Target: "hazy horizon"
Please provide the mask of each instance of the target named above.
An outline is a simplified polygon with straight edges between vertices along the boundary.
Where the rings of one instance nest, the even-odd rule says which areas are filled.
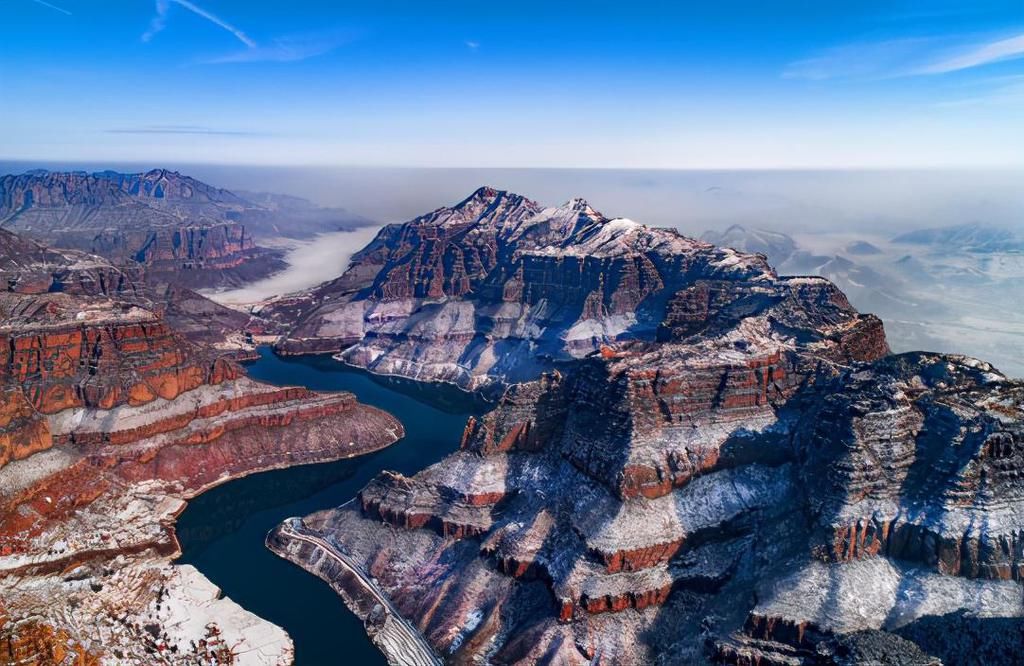
[[[108,169],[132,172],[167,167],[223,189],[273,192],[303,197],[323,206],[342,207],[380,223],[401,222],[443,206],[455,203],[485,184],[518,193],[548,205],[557,205],[573,197],[582,197],[610,217],[627,217],[654,226],[671,226],[691,235],[736,224],[792,232],[812,232],[852,226],[870,234],[974,223],[1024,230],[1024,169],[968,170],[963,169],[779,170],[573,169],[468,169],[408,167],[269,167],[149,162],[0,161],[0,173],[20,173],[33,169],[98,171]]]
[[[910,230],[976,223],[1008,229],[1024,240],[1024,195],[1019,187],[1024,172],[1013,170],[983,171],[948,170],[766,171],[483,169],[270,167],[164,164],[0,162],[0,170],[20,172],[32,168],[119,169],[137,171],[159,166],[176,169],[218,187],[237,190],[262,190],[305,197],[322,205],[343,207],[376,222],[369,228],[347,233],[326,233],[311,241],[296,242],[286,257],[292,267],[256,283],[212,295],[217,300],[238,306],[314,286],[343,272],[349,256],[368,242],[379,224],[404,221],[458,201],[485,184],[517,192],[551,206],[580,195],[608,216],[625,216],[650,225],[673,227],[693,237],[739,224],[748,230],[760,229],[789,234],[797,246],[795,254],[760,245],[757,238],[735,238],[741,249],[764,252],[781,274],[821,274],[837,283],[858,310],[877,314],[884,320],[894,351],[922,350],[960,353],[986,360],[1015,377],[1024,374],[1024,253],[964,251],[956,242],[929,246],[892,243],[895,237]],[[861,257],[846,249],[856,241],[872,243],[880,252]]]

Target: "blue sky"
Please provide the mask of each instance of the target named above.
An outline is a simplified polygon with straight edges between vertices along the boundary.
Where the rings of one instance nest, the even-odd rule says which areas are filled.
[[[584,2],[242,2],[215,0],[0,0],[0,158],[42,160],[447,166],[721,168],[1017,166],[1024,164],[1024,2],[988,2]]]

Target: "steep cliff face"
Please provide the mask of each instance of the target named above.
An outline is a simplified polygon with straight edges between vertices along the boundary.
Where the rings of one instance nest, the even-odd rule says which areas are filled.
[[[170,400],[203,384],[219,382],[239,375],[237,367],[217,357],[204,358],[182,342],[157,315],[128,304],[109,312],[99,304],[91,308],[74,311],[72,317],[43,320],[35,310],[29,318],[8,318],[0,329],[0,380],[6,385],[19,386],[35,409],[48,414],[75,407],[92,407],[110,409],[123,404],[138,405],[159,398]],[[44,307],[52,313],[54,307],[71,307],[60,312],[64,315],[83,303],[74,297],[56,295]],[[16,310],[19,306],[0,299],[0,309]]]
[[[839,292],[820,279],[780,281],[761,256],[742,254],[681,236],[673,230],[653,229],[627,219],[607,219],[578,198],[556,208],[544,208],[520,196],[483,187],[464,201],[403,224],[386,227],[372,244],[353,257],[352,265],[342,277],[300,297],[268,305],[260,313],[271,320],[298,320],[277,348],[283,353],[340,352],[339,359],[375,372],[422,380],[450,382],[469,390],[497,390],[508,384],[532,379],[558,362],[640,341],[702,336],[708,326],[727,326],[746,315],[787,299],[817,299],[841,321],[850,321],[852,309]],[[880,325],[862,319],[846,333],[836,329],[832,335],[846,335],[850,349],[866,349],[876,343],[869,355],[886,351]],[[709,307],[721,321],[707,321]]]
[[[509,386],[494,411],[467,423],[460,452],[411,477],[385,472],[360,491],[358,502],[284,523],[267,538],[271,549],[331,583],[354,611],[373,625],[377,643],[392,658],[415,642],[395,628],[403,616],[428,645],[412,652],[458,663],[624,663],[846,664],[865,663],[935,664],[959,658],[936,636],[962,616],[1024,627],[1019,524],[1022,387],[980,361],[927,354],[890,356],[880,320],[856,312],[836,286],[821,278],[778,277],[759,256],[724,250],[624,220],[606,220],[580,201],[546,211],[519,197],[484,189],[457,206],[386,230],[356,258],[348,274],[280,310],[308,314],[281,349],[324,351],[330,343],[351,345],[338,358],[370,369],[480,389],[530,375],[541,378]],[[988,663],[1013,663],[1013,641],[976,640]]]
[[[18,460],[26,458],[34,453],[52,448],[52,436],[45,418],[35,410],[20,389],[9,386],[0,397],[0,467],[13,460]]]
[[[884,555],[968,578],[1020,579],[1024,571],[1024,549],[1019,536],[1024,530],[1024,490],[1018,480],[1024,465],[1024,387],[1008,380],[989,365],[964,358],[919,354],[890,358],[868,370],[844,376],[805,412],[810,423],[796,443],[805,463],[811,512],[832,560],[845,561]],[[826,476],[812,470],[824,467],[831,471]]]
[[[171,226],[134,231],[112,232],[101,232],[90,239],[89,246],[82,249],[107,257],[136,261],[155,270],[168,270],[178,265],[184,269],[203,268],[232,268],[244,263],[247,254],[255,250],[255,241],[241,225],[220,223],[207,226]]]
[[[718,656],[730,663],[814,663],[817,654],[839,654],[847,637],[878,630],[910,639],[932,659],[904,663],[982,663],[1012,663],[1018,642],[1011,638],[1024,627],[1021,587],[1021,518],[1024,508],[1019,481],[1024,427],[1024,384],[1009,380],[987,364],[963,357],[916,353],[885,358],[869,366],[851,369],[789,403],[795,415],[792,439],[804,501],[803,510],[809,531],[808,548],[813,559],[795,564],[777,578],[762,580],[757,589],[757,601],[740,630],[717,644]],[[973,634],[963,630],[971,621],[979,624]],[[904,657],[915,652],[905,646],[896,651]]]
[[[985,364],[955,356],[903,355],[848,367],[799,345],[764,362],[763,350],[749,349],[744,364],[722,340],[694,355],[677,345],[586,361],[511,390],[495,411],[468,423],[461,452],[410,478],[385,472],[361,491],[358,504],[321,512],[281,527],[267,539],[271,548],[338,586],[356,610],[367,591],[329,566],[331,548],[341,549],[354,569],[365,572],[440,655],[457,660],[627,663],[854,664],[878,655],[906,664],[961,663],[964,652],[932,624],[954,631],[965,615],[984,624],[1000,617],[1011,634],[1024,626],[1024,600],[1019,583],[1020,456],[1024,389]],[[967,640],[986,658],[962,663],[1013,663],[1015,650],[1002,631],[984,630]],[[734,379],[703,382],[700,373],[718,362]]]
[[[390,414],[359,404],[350,393],[323,394],[300,388],[277,388],[248,379],[241,368],[217,350],[187,342],[151,305],[151,293],[128,278],[114,280],[117,271],[98,257],[55,251],[0,233],[0,239],[19,252],[0,252],[0,267],[12,286],[0,295],[0,593],[3,613],[0,641],[17,654],[60,652],[61,660],[111,658],[147,661],[172,647],[182,661],[230,663],[240,651],[258,647],[266,663],[291,663],[291,644],[285,633],[223,599],[198,573],[169,565],[178,550],[172,523],[188,497],[227,479],[265,469],[348,457],[385,447],[403,435],[402,427]],[[190,635],[189,613],[203,619],[210,636]],[[49,276],[48,280],[24,280],[25,276]]]

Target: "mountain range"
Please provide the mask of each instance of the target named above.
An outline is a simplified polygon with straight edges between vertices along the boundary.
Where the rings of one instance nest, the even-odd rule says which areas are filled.
[[[257,235],[267,241],[283,238],[307,238],[315,234],[363,225],[368,221],[340,209],[323,209],[297,197],[252,193],[255,202],[171,170],[155,169],[144,173],[34,171],[0,177],[0,226],[58,247],[88,251],[119,263],[136,262],[145,265],[151,280],[194,288],[239,285],[284,269],[280,251],[257,246]]]
[[[382,230],[336,281],[262,306],[259,313],[284,326],[281,353],[334,353],[339,360],[371,371],[499,395],[494,410],[467,423],[459,452],[411,477],[385,471],[359,492],[358,501],[284,522],[267,539],[271,549],[327,581],[368,625],[376,643],[394,663],[705,663],[759,664],[958,663],[967,654],[986,654],[1005,664],[1018,642],[1001,634],[989,617],[1021,627],[1021,495],[1014,478],[1024,463],[1023,388],[988,364],[964,357],[922,353],[891,355],[880,320],[857,312],[835,285],[820,277],[780,277],[761,256],[720,247],[620,218],[610,220],[579,199],[550,209],[512,193],[482,187],[462,202]],[[948,641],[965,616],[982,630]],[[397,617],[407,618],[426,643],[413,643]],[[779,234],[758,234],[754,241],[791,247]],[[835,259],[835,270],[849,272],[852,266]]]
[[[369,453],[403,437],[401,422],[347,394],[265,385],[246,376],[229,341],[263,333],[280,354],[326,354],[380,376],[454,385],[490,400],[490,411],[468,419],[457,452],[411,476],[383,470],[351,502],[285,521],[267,536],[268,548],[330,583],[393,663],[720,663],[750,665],[1011,663],[1024,647],[1023,534],[1024,386],[987,363],[964,356],[923,352],[893,354],[881,319],[860,312],[826,276],[781,276],[764,256],[600,213],[581,198],[550,207],[514,193],[485,186],[453,205],[383,228],[335,280],[260,304],[247,314],[219,308],[198,294],[147,275],[163,265],[50,246],[0,228],[0,652],[27,663],[136,662],[289,664],[296,655],[287,633],[223,598],[197,570],[175,564],[174,520],[190,497],[217,483],[252,472]],[[182,197],[181,181],[156,173],[152,179],[75,174],[72,190],[35,211],[38,186],[22,187],[13,226],[97,224],[106,210],[142,215],[137,198],[161,200],[151,209],[204,229],[217,228],[240,199],[211,188]],[[849,257],[812,254],[783,235],[733,227],[724,238],[813,264],[851,283],[877,278]]]
[[[279,324],[284,334],[275,348],[281,353],[337,353],[344,362],[376,372],[418,380],[450,382],[464,389],[499,393],[507,385],[531,379],[559,363],[633,341],[665,340],[687,327],[684,314],[678,322],[669,313],[708,306],[683,302],[682,285],[704,285],[697,299],[711,299],[722,281],[742,283],[748,291],[781,283],[764,259],[687,238],[674,230],[652,228],[624,218],[609,219],[578,198],[558,207],[544,207],[519,195],[483,187],[455,206],[442,208],[404,224],[386,226],[366,248],[355,255],[344,275],[305,293],[261,306],[259,315]],[[787,296],[781,292],[775,296],[753,297],[747,307],[760,310]],[[882,328],[878,321],[867,319],[863,327]]]

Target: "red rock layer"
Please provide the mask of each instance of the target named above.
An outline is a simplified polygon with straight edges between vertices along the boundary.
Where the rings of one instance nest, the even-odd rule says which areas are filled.
[[[574,406],[579,423],[588,421],[579,414],[588,414],[600,430],[602,445],[591,445],[586,433],[580,431],[565,456],[582,471],[605,484],[623,499],[642,497],[651,499],[663,496],[689,482],[692,478],[735,462],[722,458],[741,454],[731,450],[723,453],[716,441],[684,448],[659,447],[642,457],[643,462],[629,460],[628,453],[632,446],[622,449],[611,444],[635,439],[637,446],[704,423],[729,424],[773,417],[773,405],[781,404],[793,391],[795,378],[800,376],[792,356],[774,353],[742,362],[725,360],[691,365],[677,361],[670,365],[645,362],[637,368],[628,355],[619,360],[592,363],[585,381],[575,383]],[[741,455],[758,455],[755,450]]]
[[[238,367],[223,359],[204,357],[180,342],[166,324],[149,317],[146,321],[123,323],[112,321],[99,325],[65,325],[51,329],[10,330],[0,334],[0,382],[6,385],[20,385],[34,408],[48,414],[72,407],[93,407],[108,409],[120,404],[141,405],[157,398],[172,399],[184,392],[208,383],[216,383],[240,376]]]
[[[0,555],[33,553],[32,540],[54,524],[67,519],[79,509],[92,503],[112,488],[112,480],[86,459],[82,458],[70,465],[13,494],[4,496],[0,505]]]
[[[119,477],[132,481],[156,479],[180,484],[190,496],[222,481],[262,470],[340,459],[368,453],[389,446],[404,434],[401,424],[388,413],[356,402],[352,394],[337,394],[333,399],[314,403],[302,398],[280,404],[276,414],[248,416],[244,410],[234,417],[220,416],[212,429],[187,438],[174,439],[129,461],[113,456],[98,456],[103,464],[117,464],[116,471]]]
[[[922,524],[902,517],[893,522],[873,518],[863,519],[845,526],[835,526],[830,554],[832,561],[848,561],[870,557],[883,556],[932,566],[942,573],[966,577],[1005,580],[1024,580],[1024,531],[1014,531],[998,534],[966,533],[955,536],[943,536],[936,525]]]
[[[0,468],[12,460],[19,460],[39,451],[49,449],[53,444],[51,434],[46,420],[39,415],[26,400],[22,391],[16,388],[10,388],[0,393]]]
[[[669,561],[682,547],[685,539],[674,539],[663,543],[643,548],[616,551],[608,553],[595,550],[591,552],[604,564],[608,573],[616,573],[624,571],[637,571],[655,566]]]
[[[33,620],[15,624],[8,621],[0,621],[0,663],[9,664],[30,664],[34,666],[100,666],[102,653],[95,650],[87,649],[73,641],[67,631]],[[0,615],[4,610],[0,608]]]
[[[658,589],[626,592],[616,595],[606,595],[595,598],[591,598],[585,595],[576,602],[563,602],[560,608],[559,615],[567,620],[572,618],[581,609],[591,615],[603,613],[617,613],[631,608],[641,610],[649,606],[659,606],[665,603],[672,590],[672,585],[666,585]]]
[[[328,403],[313,400],[317,394],[302,388],[290,387],[272,391],[254,392],[199,405],[193,410],[165,418],[156,417],[144,426],[107,431],[84,432],[74,430],[59,440],[83,446],[116,445],[133,443],[159,434],[180,431],[196,420],[225,415],[223,422],[217,424],[211,429],[187,435],[186,443],[195,443],[214,438],[229,428],[234,429],[254,424],[268,426],[287,425],[289,419],[308,415],[323,416],[342,413],[351,409],[356,403],[354,396],[343,394]],[[285,413],[263,413],[250,417],[246,423],[239,425],[238,420],[228,418],[229,414],[254,407],[279,405],[292,402],[298,404],[307,399],[310,404]]]
[[[542,302],[583,304],[580,319],[594,319],[635,312],[642,301],[652,294],[665,288],[667,279],[679,279],[678,272],[685,272],[689,267],[683,258],[671,258],[665,263],[662,258],[639,254],[611,257],[541,255],[527,254],[522,257],[521,270],[516,271],[514,278],[503,287],[503,300],[525,303],[532,306]],[[654,262],[661,259],[661,265]]]
[[[275,413],[222,413],[204,429],[190,430],[188,436],[164,439],[150,445],[145,438],[128,448],[99,445],[83,448],[84,455],[73,464],[12,495],[4,496],[0,505],[0,554],[33,553],[32,540],[87,506],[123,489],[129,483],[158,480],[189,496],[224,480],[266,469],[324,461],[367,453],[391,444],[403,431],[390,414],[357,403],[350,394],[338,394],[337,399],[313,402],[301,396],[285,401],[278,393]],[[64,558],[29,565],[19,572],[37,575],[58,571],[81,562],[151,549],[168,557],[177,551],[171,528],[128,547],[109,537],[109,548],[73,553]]]

